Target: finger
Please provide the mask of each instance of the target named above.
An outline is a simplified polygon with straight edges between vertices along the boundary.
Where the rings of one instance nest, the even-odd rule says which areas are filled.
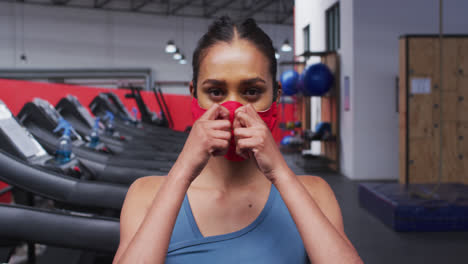
[[[239,128],[235,128],[233,131],[236,139],[247,138],[254,136],[255,132],[254,134],[255,131],[252,131],[252,128],[248,128],[240,127]]]
[[[252,104],[247,104],[245,107],[245,112],[249,114],[250,115],[257,115],[257,113],[255,109]]]
[[[238,119],[236,118],[234,118],[232,127],[233,129],[240,128],[242,127]]]
[[[232,126],[231,127],[231,122],[228,120],[216,120],[212,121],[209,121],[206,126],[207,129],[219,130],[230,131]]]
[[[239,139],[237,142],[236,146],[239,148],[240,152],[251,150],[253,151],[254,148],[258,146],[258,140],[255,138],[246,138],[242,139]]]
[[[246,112],[246,105],[242,105],[244,106],[241,106],[234,111],[235,116],[238,112]]]
[[[218,113],[216,119],[230,120],[229,119],[230,111],[225,107],[221,105],[220,106],[218,109]]]
[[[211,120],[222,119],[226,119],[226,110],[227,112],[227,120],[229,117],[229,112],[226,108],[221,106],[221,105],[215,103],[198,119],[203,120]]]
[[[263,121],[252,104],[247,104],[245,108],[245,112],[255,120],[261,120]]]
[[[229,146],[229,140],[217,139],[213,139],[212,142],[211,147],[209,151],[211,155],[216,156],[224,155],[227,153]]]
[[[230,140],[231,138],[231,132],[222,130],[213,130],[210,132],[213,138],[217,139]]]
[[[235,119],[237,119],[242,127],[248,127],[252,126],[255,122],[255,120],[249,115],[246,112],[240,111],[236,113]]]
[[[251,157],[250,153],[253,153],[253,150],[256,145],[256,140],[252,138],[247,138],[245,139],[239,139],[236,143],[236,153],[246,159],[250,158]]]
[[[244,159],[248,159],[249,158],[249,154],[247,153],[250,151],[245,149],[243,150],[242,151],[238,144],[236,142],[236,148],[235,150],[236,154],[244,158]]]

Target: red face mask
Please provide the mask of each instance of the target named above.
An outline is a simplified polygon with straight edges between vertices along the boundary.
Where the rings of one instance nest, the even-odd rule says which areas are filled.
[[[271,132],[276,124],[277,116],[277,107],[275,101],[268,110],[257,112],[261,118],[266,124]],[[231,131],[232,136],[231,138],[229,148],[225,156],[225,158],[231,161],[242,161],[246,159],[236,154],[236,147],[232,129]],[[192,114],[194,122],[204,114],[207,110],[200,107],[196,98],[193,98],[191,106]],[[229,118],[232,126],[233,123],[235,110],[243,105],[236,101],[228,101],[221,104],[223,106],[228,109],[230,113]]]

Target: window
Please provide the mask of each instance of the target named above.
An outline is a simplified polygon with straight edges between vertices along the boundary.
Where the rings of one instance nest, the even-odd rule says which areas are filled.
[[[307,25],[307,26],[303,28],[303,35],[304,43],[303,41],[304,47],[304,52],[306,52],[310,51],[310,25]]]
[[[332,51],[334,51],[340,48],[340,15],[339,2],[338,2],[326,10],[326,17],[325,15],[326,23],[326,44],[327,50]]]

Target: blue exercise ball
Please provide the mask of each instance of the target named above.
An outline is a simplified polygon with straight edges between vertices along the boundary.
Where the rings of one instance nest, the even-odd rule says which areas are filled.
[[[296,84],[296,90],[306,96],[310,96],[306,90],[305,92],[304,85],[304,72],[302,72],[299,76],[298,80]]]
[[[280,145],[285,146],[287,146],[291,144],[291,141],[293,137],[291,136],[286,135],[288,136],[284,136],[280,143]]]
[[[315,128],[315,133],[323,135],[323,134],[327,133],[331,134],[331,124],[328,122],[318,122]]]
[[[280,80],[282,85],[282,94],[285,95],[290,96],[295,94],[298,92],[297,89],[296,85],[299,78],[299,75],[296,71],[292,70],[287,70],[281,74]]]
[[[317,63],[309,66],[304,70],[303,75],[303,84],[302,91],[305,96],[322,96],[328,92],[333,84],[334,78],[333,74],[330,70],[326,65],[321,63]]]

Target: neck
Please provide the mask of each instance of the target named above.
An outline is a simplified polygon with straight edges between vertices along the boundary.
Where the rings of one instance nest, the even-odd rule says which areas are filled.
[[[192,185],[203,188],[213,188],[224,191],[250,186],[257,184],[268,184],[269,182],[259,170],[253,158],[238,162],[233,162],[228,160],[223,157],[212,157],[201,173],[194,181]]]

